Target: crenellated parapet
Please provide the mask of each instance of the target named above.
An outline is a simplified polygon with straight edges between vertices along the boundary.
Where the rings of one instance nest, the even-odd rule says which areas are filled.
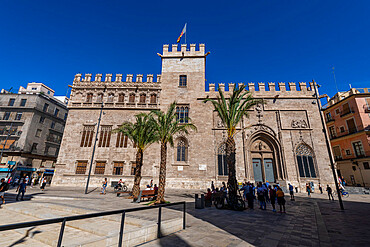
[[[163,53],[161,54],[157,54],[163,57],[191,57],[204,56],[208,54],[205,54],[205,44],[200,44],[199,43],[198,48],[196,44],[190,44],[189,46],[186,44],[181,44],[180,46],[177,44],[172,44],[171,47],[167,44],[166,44],[164,45],[163,46]]]
[[[133,74],[127,74],[124,82],[123,79],[123,75],[121,74],[116,74],[116,75],[113,81],[113,75],[111,74],[106,74],[104,79],[102,74],[96,74],[94,78],[94,80],[92,80],[92,74],[85,74],[85,77],[83,78],[81,73],[77,74],[76,73],[73,83],[74,86],[87,86],[92,84],[109,83],[141,83],[145,84],[149,83],[153,83],[155,84],[160,83],[161,75],[157,75],[157,77],[155,81],[153,75],[154,74],[147,74],[145,80],[143,74],[137,74],[135,78]]]
[[[308,83],[304,82],[294,83],[296,82],[287,82],[289,83],[281,82],[277,83],[273,82],[263,83],[265,82],[261,82],[255,83],[251,82],[249,83],[237,83],[238,87],[243,86],[241,85],[246,85],[246,90],[250,91],[257,97],[275,97],[279,95],[286,97],[299,97],[306,96],[313,97],[313,86],[312,82]],[[218,88],[227,93],[225,94],[231,93],[236,86],[236,83],[228,83],[227,88],[224,83],[220,83],[217,85],[214,83],[209,83],[209,91],[205,92],[208,97],[216,97],[218,93]]]

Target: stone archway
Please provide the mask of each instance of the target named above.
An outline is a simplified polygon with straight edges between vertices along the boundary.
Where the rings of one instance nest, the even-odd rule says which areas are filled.
[[[247,174],[248,179],[253,180],[256,182],[267,182],[274,183],[278,180],[284,179],[281,161],[280,154],[280,147],[278,143],[273,136],[263,131],[259,131],[253,134],[249,139],[246,147],[248,159]]]

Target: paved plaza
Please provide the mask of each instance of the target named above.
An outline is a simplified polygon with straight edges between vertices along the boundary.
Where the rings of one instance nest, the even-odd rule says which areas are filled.
[[[370,203],[370,195],[352,195],[344,201],[346,210],[341,212],[337,201],[333,202],[328,200],[325,194],[314,194],[309,198],[304,194],[297,194],[296,201],[292,202],[287,200],[287,214],[273,213],[269,204],[266,211],[259,210],[256,204],[256,209],[237,212],[226,210],[218,210],[213,207],[204,209],[194,209],[194,194],[201,192],[194,190],[167,190],[167,198],[170,202],[187,201],[187,208],[186,229],[146,243],[140,246],[370,246],[370,241],[367,236],[370,229],[369,217]],[[83,189],[69,188],[47,188],[44,192],[36,188],[29,188],[25,201],[15,201],[15,190],[10,190],[6,197],[7,203],[0,210],[0,225],[13,223],[95,212],[135,207],[147,207],[145,202],[138,204],[121,197],[117,197],[111,190],[105,195],[100,195],[97,189],[86,195],[83,193]],[[63,246],[116,246],[120,215],[72,222],[67,225],[63,242]],[[60,224],[4,232],[0,232],[0,246],[55,246],[59,230]],[[125,226],[125,232],[139,230],[146,226],[156,224],[158,209],[152,209],[128,214]],[[180,206],[172,209],[163,209],[162,215],[164,222],[179,219],[182,215]]]

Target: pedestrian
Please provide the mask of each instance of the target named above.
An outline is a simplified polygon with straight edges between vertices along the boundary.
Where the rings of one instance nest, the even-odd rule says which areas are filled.
[[[289,183],[288,182],[289,187],[290,197],[291,197],[291,201],[295,201],[294,192],[294,187]]]
[[[334,197],[333,196],[331,187],[328,185],[327,186],[326,190],[328,194],[329,200],[332,200],[330,199],[331,197],[334,202]]]
[[[247,194],[249,190],[249,186],[246,185],[248,184],[243,183],[243,185],[241,189],[239,190],[242,191],[243,191],[243,200],[246,201],[247,201]]]
[[[319,190],[321,194],[323,194],[323,190],[321,184],[319,183],[318,187],[319,185]]]
[[[254,198],[255,200],[254,192],[254,188],[253,184],[252,184],[248,182],[247,185],[249,188],[248,192],[249,191],[246,195],[248,203],[248,208],[253,210],[254,208]]]
[[[271,211],[276,212],[275,206],[276,198],[276,190],[269,185],[268,189],[269,188],[270,201],[273,209],[273,210]]]
[[[258,200],[260,204],[260,209],[265,210],[266,210],[265,192],[265,191],[263,187],[262,188],[262,183],[260,182],[257,186],[257,194]]]
[[[215,190],[214,182],[212,180],[211,185],[211,189],[213,193]]]
[[[306,183],[306,190],[308,194],[309,198],[311,193],[311,188],[309,184],[310,183]]]
[[[27,186],[29,182],[29,177],[27,175],[25,179],[26,181]]]
[[[21,182],[16,190],[16,192],[18,192],[17,196],[16,197],[16,201],[18,201],[19,195],[22,194],[21,197],[22,202],[24,199],[24,195],[26,191],[27,183],[26,184],[26,179],[24,179],[23,178],[22,183]]]
[[[266,202],[270,202],[268,189],[268,185],[265,183],[263,183],[262,186],[264,190],[264,194]]]
[[[2,200],[2,204],[5,204],[5,190],[6,192],[9,188],[9,183],[5,182],[5,179],[3,178],[1,179],[0,190],[0,197]]]
[[[42,181],[41,187],[40,187],[43,192],[47,183],[47,180],[45,176],[41,181]]]
[[[34,176],[31,181],[31,184],[30,186],[32,189],[35,184],[35,180],[36,180]]]
[[[280,187],[279,186],[276,193],[277,197],[277,201],[280,207],[280,209],[279,213],[286,213],[285,206],[285,204],[284,193]],[[283,212],[282,210],[283,208]]]
[[[101,195],[102,194],[104,194],[105,196],[106,192],[107,182],[107,178],[105,178],[105,179],[102,184],[103,184],[102,187]]]

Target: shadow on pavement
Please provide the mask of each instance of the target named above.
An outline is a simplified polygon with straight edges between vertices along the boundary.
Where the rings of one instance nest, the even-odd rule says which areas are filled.
[[[283,246],[287,245],[304,246],[370,246],[370,242],[368,235],[370,228],[370,203],[344,201],[346,210],[341,211],[337,201],[331,201],[323,199],[302,197],[296,196],[296,201],[287,200],[286,208],[287,214],[273,213],[271,204],[267,204],[267,211],[260,210],[256,202],[254,210],[248,209],[242,212],[227,210],[219,210],[214,207],[202,209],[195,209],[195,203],[187,203],[187,213],[245,241],[256,246]],[[213,235],[205,229],[204,229],[206,235]]]

